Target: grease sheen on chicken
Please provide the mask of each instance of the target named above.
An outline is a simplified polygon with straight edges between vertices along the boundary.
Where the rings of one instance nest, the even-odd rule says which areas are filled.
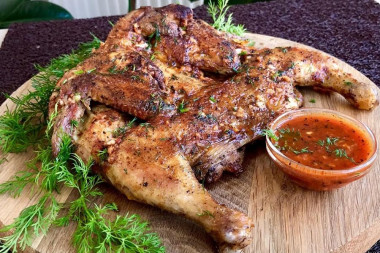
[[[281,113],[299,108],[303,101],[301,93],[296,90],[295,86],[312,86],[317,89],[339,92],[354,106],[360,109],[370,109],[378,103],[376,91],[371,85],[359,82],[338,68],[333,59],[313,51],[291,47],[258,50],[248,46],[244,40],[217,31],[203,21],[193,19],[191,9],[178,5],[171,5],[158,9],[144,7],[130,13],[124,17],[114,26],[107,39],[93,55],[75,68],[66,72],[57,85],[60,89],[51,96],[50,111],[58,110],[52,140],[54,155],[59,152],[60,137],[64,134],[70,135],[78,153],[84,160],[95,159],[98,170],[110,183],[130,199],[149,204],[187,217],[202,225],[213,237],[221,250],[237,250],[249,245],[252,222],[245,214],[217,203],[202,186],[199,182],[205,180],[210,183],[220,178],[223,172],[240,173],[243,169],[241,165],[244,145],[260,137],[263,129]],[[133,127],[126,125],[135,116],[143,123]],[[98,152],[107,149],[106,160],[100,160]],[[82,123],[77,127],[69,123],[74,120]]]

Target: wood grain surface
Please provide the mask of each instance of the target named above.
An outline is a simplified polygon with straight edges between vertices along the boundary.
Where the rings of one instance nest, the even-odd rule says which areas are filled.
[[[302,189],[289,181],[286,177],[271,161],[266,153],[264,141],[259,141],[248,146],[244,163],[245,171],[238,177],[226,175],[218,182],[207,188],[219,202],[247,213],[256,224],[252,232],[253,241],[244,252],[310,252],[364,252],[380,238],[380,158],[376,161],[370,173],[363,178],[343,188],[327,192],[316,192]],[[94,201],[99,204],[114,202],[118,204],[121,213],[137,213],[149,222],[153,231],[159,234],[168,252],[199,252],[206,253],[215,251],[213,241],[201,227],[186,219],[155,208],[128,200],[109,185],[102,185],[102,191],[106,194]],[[362,111],[354,109],[338,94],[319,94],[309,89],[302,89],[305,99],[305,107],[313,107],[328,108],[340,111],[360,120],[369,126],[374,132],[379,144],[380,142],[380,106],[371,111]],[[73,223],[66,227],[60,228],[52,227],[46,236],[35,239],[27,252],[75,252],[70,240],[75,227]],[[27,188],[19,198],[14,199],[6,195],[0,195],[0,226],[10,224],[22,209],[36,202],[40,194]],[[25,164],[33,155],[33,151],[20,154],[10,154],[6,156],[8,161],[0,166],[0,183],[4,182],[18,171],[25,168]],[[307,47],[297,43],[282,39],[256,34],[245,35],[255,41],[257,47],[294,46]],[[363,75],[345,63],[339,62],[340,66],[361,81],[372,82]],[[67,202],[75,197],[75,193],[65,188],[59,196],[60,201]],[[29,80],[12,95],[21,95],[31,87]],[[12,109],[11,101],[6,101],[0,108],[0,113],[4,112],[7,106]],[[308,102],[312,97],[317,101],[313,104]]]

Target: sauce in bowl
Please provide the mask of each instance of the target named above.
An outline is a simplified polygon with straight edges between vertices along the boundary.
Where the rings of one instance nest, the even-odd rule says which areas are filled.
[[[295,161],[314,168],[328,170],[339,170],[351,168],[366,161],[372,152],[371,141],[363,131],[355,125],[345,122],[341,119],[336,118],[326,115],[303,115],[290,119],[277,128],[275,134],[277,138],[271,140],[282,153],[291,159]]]
[[[278,167],[289,176],[292,181],[303,187],[314,190],[328,190],[341,187],[366,175],[377,156],[377,145],[375,137],[369,128],[360,122],[350,117],[338,112],[326,109],[312,108],[307,108],[288,112],[278,117],[270,126],[266,139],[267,139],[266,146],[269,155]]]

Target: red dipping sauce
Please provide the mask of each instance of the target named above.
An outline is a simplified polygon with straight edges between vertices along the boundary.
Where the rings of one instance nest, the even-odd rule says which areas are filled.
[[[304,108],[282,114],[270,124],[269,128],[266,132],[266,147],[269,155],[275,164],[295,183],[303,187],[314,190],[329,190],[341,187],[366,175],[370,170],[377,156],[377,143],[375,137],[370,129],[362,123],[355,119],[336,111],[316,108]]]
[[[372,152],[372,148],[371,141],[365,133],[356,126],[340,119],[331,117],[324,115],[304,115],[290,119],[277,128],[275,135],[279,138],[276,140],[272,140],[276,147],[286,156],[295,161],[314,168],[328,170],[340,170],[354,167],[362,163],[368,159]]]

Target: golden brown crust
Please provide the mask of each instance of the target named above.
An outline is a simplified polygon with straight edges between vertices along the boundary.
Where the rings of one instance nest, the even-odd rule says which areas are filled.
[[[343,95],[355,106],[362,109],[371,109],[378,101],[376,92],[369,84],[359,83],[348,74],[337,68],[333,59],[312,51],[296,48],[281,48],[257,50],[246,47],[201,21],[193,19],[191,9],[178,5],[171,5],[157,9],[147,7],[139,9],[120,19],[111,32],[105,43],[88,59],[64,75],[57,85],[60,90],[52,95],[50,103],[50,112],[54,111],[56,104],[58,110],[52,140],[54,154],[58,153],[61,134],[69,134],[78,148],[77,152],[84,159],[94,158],[102,174],[118,189],[131,199],[150,204],[175,213],[180,213],[201,224],[212,235],[222,248],[240,249],[246,246],[250,239],[251,221],[243,214],[216,203],[197,181],[213,182],[218,179],[225,170],[235,173],[241,172],[241,155],[236,151],[246,144],[260,137],[262,132],[274,118],[286,111],[299,108],[303,102],[302,95],[295,89],[296,85],[335,91]],[[115,129],[125,126],[127,118],[121,112],[127,113],[146,121],[117,137],[112,134]],[[88,120],[77,128],[71,121],[80,121],[84,115],[90,116]],[[107,105],[114,109],[103,107],[91,108],[91,100]],[[108,157],[101,161],[97,155],[103,149],[107,150]],[[238,55],[243,50],[244,54]]]
[[[121,114],[113,109],[102,106],[96,107],[86,121],[81,135],[76,143],[77,149],[77,154],[87,161],[92,157],[100,168],[99,173],[103,174],[108,181],[130,199],[156,206],[174,213],[182,214],[199,223],[209,232],[220,245],[241,248],[247,245],[249,241],[249,233],[252,225],[250,220],[242,213],[218,204],[197,181],[189,164],[179,150],[176,142],[169,140],[172,133],[162,132],[164,128],[149,126],[138,126],[133,128],[123,136],[115,136],[115,130],[126,125],[126,118]],[[108,154],[101,159],[98,155],[101,150],[106,150]]]

